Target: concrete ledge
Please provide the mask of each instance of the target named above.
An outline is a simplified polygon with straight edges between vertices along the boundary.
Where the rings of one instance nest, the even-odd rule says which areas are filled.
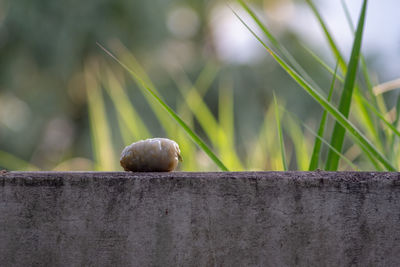
[[[128,173],[124,172],[106,173],[9,172],[0,174],[0,266],[296,266],[400,266],[400,173],[338,172],[265,172],[189,173],[178,172],[168,173]]]

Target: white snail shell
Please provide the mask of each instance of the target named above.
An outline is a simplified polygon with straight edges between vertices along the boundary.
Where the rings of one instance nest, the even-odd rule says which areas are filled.
[[[121,154],[120,161],[121,166],[123,167],[125,171],[142,172],[164,172],[173,171],[177,166],[179,161],[182,161],[178,144],[172,140],[164,138],[153,138],[136,142],[124,148]]]

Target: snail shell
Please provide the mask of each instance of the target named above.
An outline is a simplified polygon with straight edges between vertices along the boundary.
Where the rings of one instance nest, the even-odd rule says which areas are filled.
[[[178,144],[172,140],[164,138],[153,138],[136,142],[124,148],[121,154],[120,161],[121,166],[123,167],[125,171],[142,172],[164,172],[173,171],[177,166],[179,161],[182,161]]]

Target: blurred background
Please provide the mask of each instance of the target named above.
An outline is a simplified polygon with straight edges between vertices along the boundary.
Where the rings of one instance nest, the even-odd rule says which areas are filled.
[[[316,131],[322,110],[280,67],[235,16],[231,8],[255,29],[255,24],[241,6],[234,2],[218,1],[170,0],[137,1],[119,0],[56,1],[0,0],[0,167],[13,170],[120,170],[118,159],[123,147],[141,138],[154,137],[167,137],[177,140],[181,147],[184,160],[180,168],[188,171],[217,170],[215,164],[197,148],[175,122],[146,95],[131,76],[98,46],[96,42],[110,50],[154,85],[166,103],[172,107],[212,149],[231,170],[282,170],[273,104],[273,92],[281,105],[289,114],[280,115],[290,169],[305,169],[315,136],[304,130],[303,123]],[[247,2],[283,46],[287,48],[321,88],[327,92],[333,76],[317,62],[304,47],[311,50],[334,69],[335,62],[323,33],[309,6],[302,0],[262,0]],[[369,1],[362,49],[375,85],[398,79],[400,75],[400,25],[397,21],[400,4],[397,0]],[[340,1],[314,1],[345,58],[349,58],[353,37]],[[357,22],[361,1],[346,1],[353,21]],[[384,95],[388,107],[395,106],[396,90]]]

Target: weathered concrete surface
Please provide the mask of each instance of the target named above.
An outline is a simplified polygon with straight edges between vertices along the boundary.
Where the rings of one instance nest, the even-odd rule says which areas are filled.
[[[0,174],[0,266],[400,266],[400,173],[371,173],[285,172],[209,173],[57,173],[39,172],[33,173],[12,172]]]

